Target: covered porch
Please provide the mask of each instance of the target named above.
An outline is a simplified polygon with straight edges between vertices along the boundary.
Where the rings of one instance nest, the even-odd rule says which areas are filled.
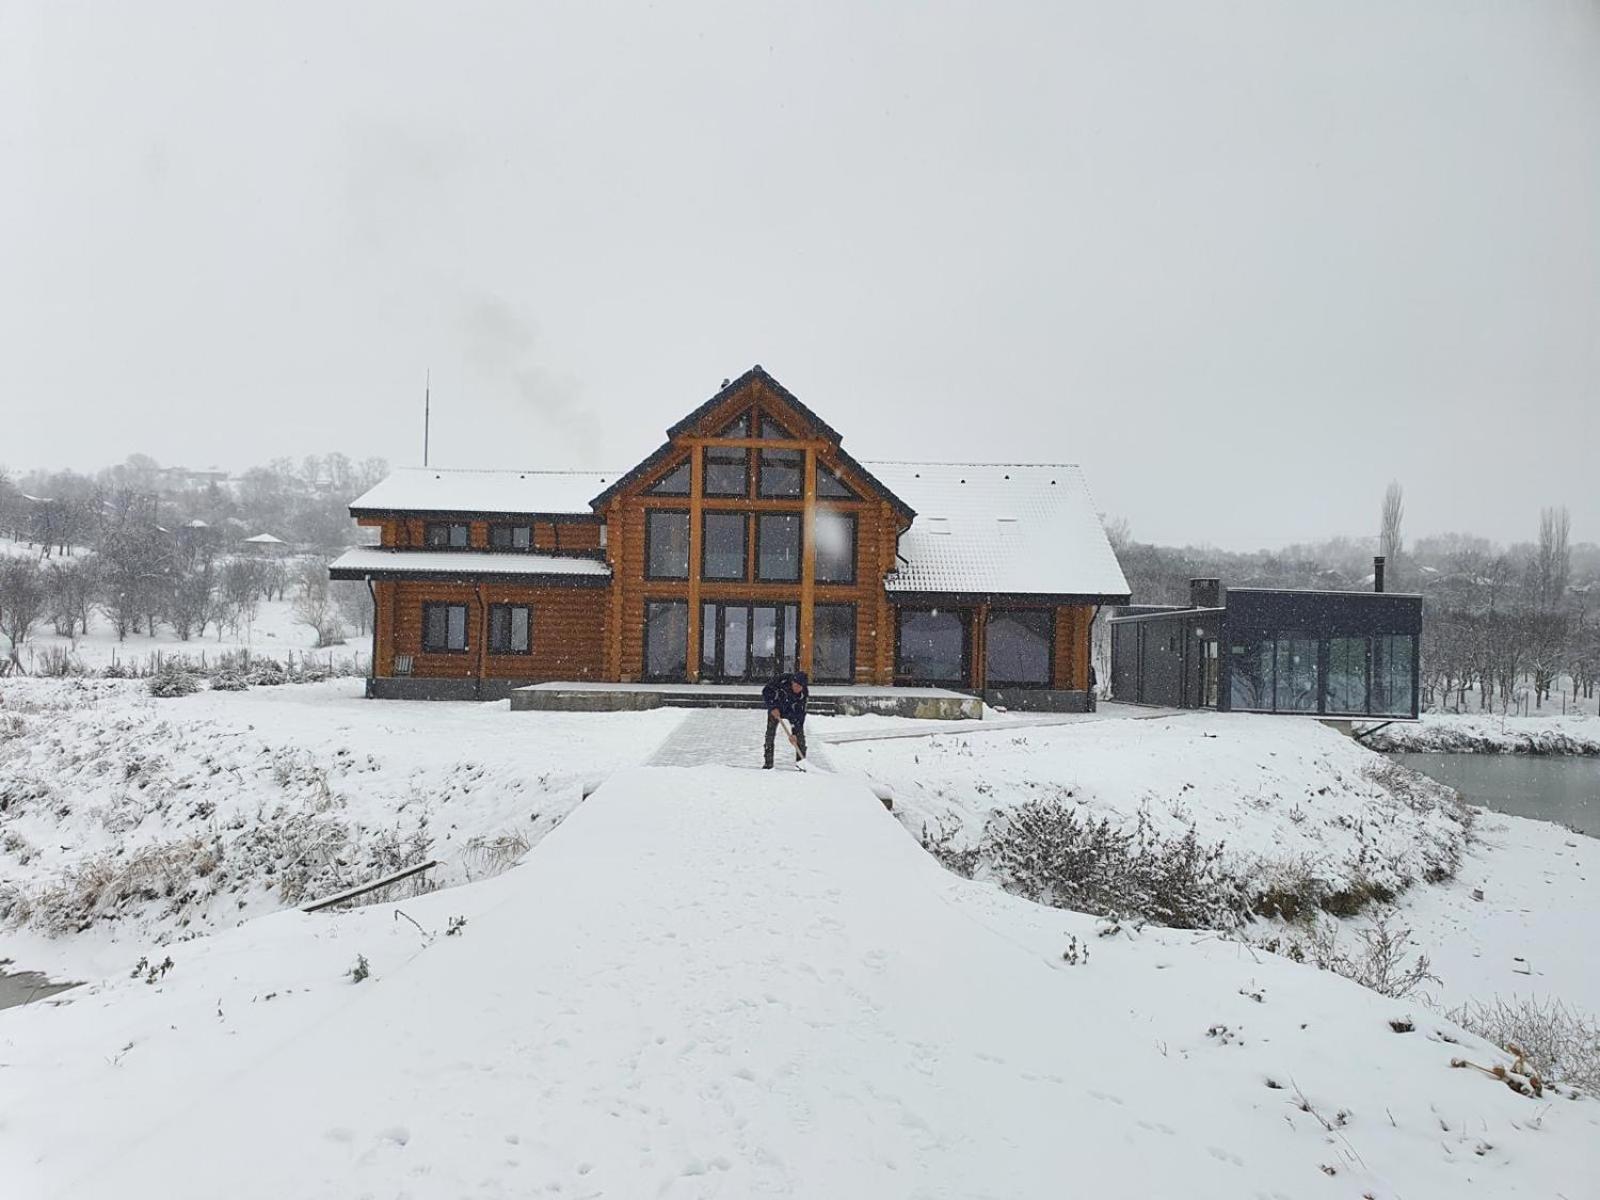
[[[663,707],[706,708],[760,708],[761,686],[750,684],[672,683],[618,683],[576,681],[537,683],[510,691],[511,710],[600,712],[641,710]],[[942,720],[977,720],[982,718],[982,701],[973,695],[936,687],[841,685],[814,685],[811,690],[810,711],[816,715],[880,715]]]

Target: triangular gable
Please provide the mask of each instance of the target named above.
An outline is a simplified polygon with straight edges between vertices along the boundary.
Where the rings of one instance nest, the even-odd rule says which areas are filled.
[[[601,511],[612,498],[656,473],[683,451],[674,439],[691,435],[721,437],[730,423],[753,411],[758,424],[745,436],[758,436],[763,415],[783,427],[795,441],[817,436],[831,444],[825,456],[834,460],[860,485],[887,500],[908,523],[916,516],[914,510],[839,446],[841,435],[758,365],[723,386],[717,393],[668,429],[668,441],[590,501],[593,508]]]

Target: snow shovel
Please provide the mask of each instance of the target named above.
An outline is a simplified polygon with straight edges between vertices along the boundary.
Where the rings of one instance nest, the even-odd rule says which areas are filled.
[[[796,751],[795,760],[797,769],[804,770],[804,757],[799,750],[797,738],[786,719],[780,718],[780,723],[791,745]]]

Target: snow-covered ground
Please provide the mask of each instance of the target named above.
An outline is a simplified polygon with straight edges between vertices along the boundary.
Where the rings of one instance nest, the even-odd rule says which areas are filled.
[[[919,849],[864,788],[841,776],[773,774],[709,767],[621,771],[509,873],[467,887],[337,915],[278,914],[170,951],[173,965],[152,983],[123,973],[62,1003],[0,1013],[0,1175],[19,1197],[667,1196],[1185,1197],[1581,1197],[1600,1170],[1600,1103],[1524,1096],[1456,1060],[1502,1065],[1506,1056],[1425,1012],[1328,975],[1206,935],[1153,929],[1101,938],[1096,922],[953,877]],[[347,974],[360,955],[371,974],[359,983]]]
[[[1512,715],[1427,713],[1416,723],[1397,723],[1378,730],[1365,740],[1376,750],[1600,755],[1600,716],[1589,714],[1516,716]]]
[[[6,953],[24,966],[90,974],[123,964],[130,944],[219,928],[432,858],[445,860],[431,877],[447,885],[502,868],[572,811],[587,781],[642,759],[682,717],[682,711],[605,714],[510,714],[505,705],[366,702],[359,678],[158,699],[138,680],[0,680],[0,916],[23,922],[4,942],[64,934]]]
[[[0,1016],[0,1169],[1,1196],[744,1195],[1053,1196],[1074,1185],[1104,1196],[1589,1196],[1600,1168],[1600,1104],[1526,1096],[1450,1059],[1508,1061],[1436,1014],[1463,1000],[1534,994],[1600,1009],[1600,976],[1577,931],[1600,926],[1599,843],[1541,823],[1483,813],[1453,883],[1411,885],[1394,906],[1442,982],[1401,1001],[1211,933],[1106,925],[953,876],[916,844],[924,822],[976,833],[988,813],[1042,795],[1175,834],[1191,825],[1242,863],[1312,865],[1331,880],[1412,875],[1464,840],[1439,790],[1320,725],[1241,716],[1101,713],[1093,720],[868,741],[843,737],[919,729],[884,717],[813,720],[838,774],[772,775],[714,765],[758,756],[760,721],[730,713],[722,749],[695,768],[640,767],[686,719],[682,710],[610,714],[511,713],[506,706],[364,701],[359,679],[156,700],[135,680],[0,681],[0,898],[23,923],[0,930],[0,957],[91,985]],[[277,909],[427,857],[443,891],[315,917]],[[895,791],[897,824],[871,796],[864,776]]]
[[[1087,820],[1108,817],[1124,827],[1143,813],[1158,834],[1175,839],[1192,827],[1203,844],[1222,843],[1233,874],[1269,884],[1277,876],[1309,875],[1331,893],[1373,883],[1395,892],[1449,867],[1464,843],[1466,815],[1447,790],[1393,764],[1319,724],[1240,714],[1192,713],[1174,717],[1088,721],[993,732],[953,732],[927,738],[840,742],[832,751],[836,759],[893,788],[900,817],[914,833],[949,828],[958,843],[976,843],[987,818],[1027,800],[1058,800],[1076,807]]]

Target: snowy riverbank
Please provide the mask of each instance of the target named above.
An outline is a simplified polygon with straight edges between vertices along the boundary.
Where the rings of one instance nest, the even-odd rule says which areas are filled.
[[[1600,715],[1566,715],[1502,716],[1491,714],[1425,713],[1417,723],[1394,723],[1368,736],[1364,742],[1374,750],[1474,753],[1520,753],[1540,755],[1600,755]]]

